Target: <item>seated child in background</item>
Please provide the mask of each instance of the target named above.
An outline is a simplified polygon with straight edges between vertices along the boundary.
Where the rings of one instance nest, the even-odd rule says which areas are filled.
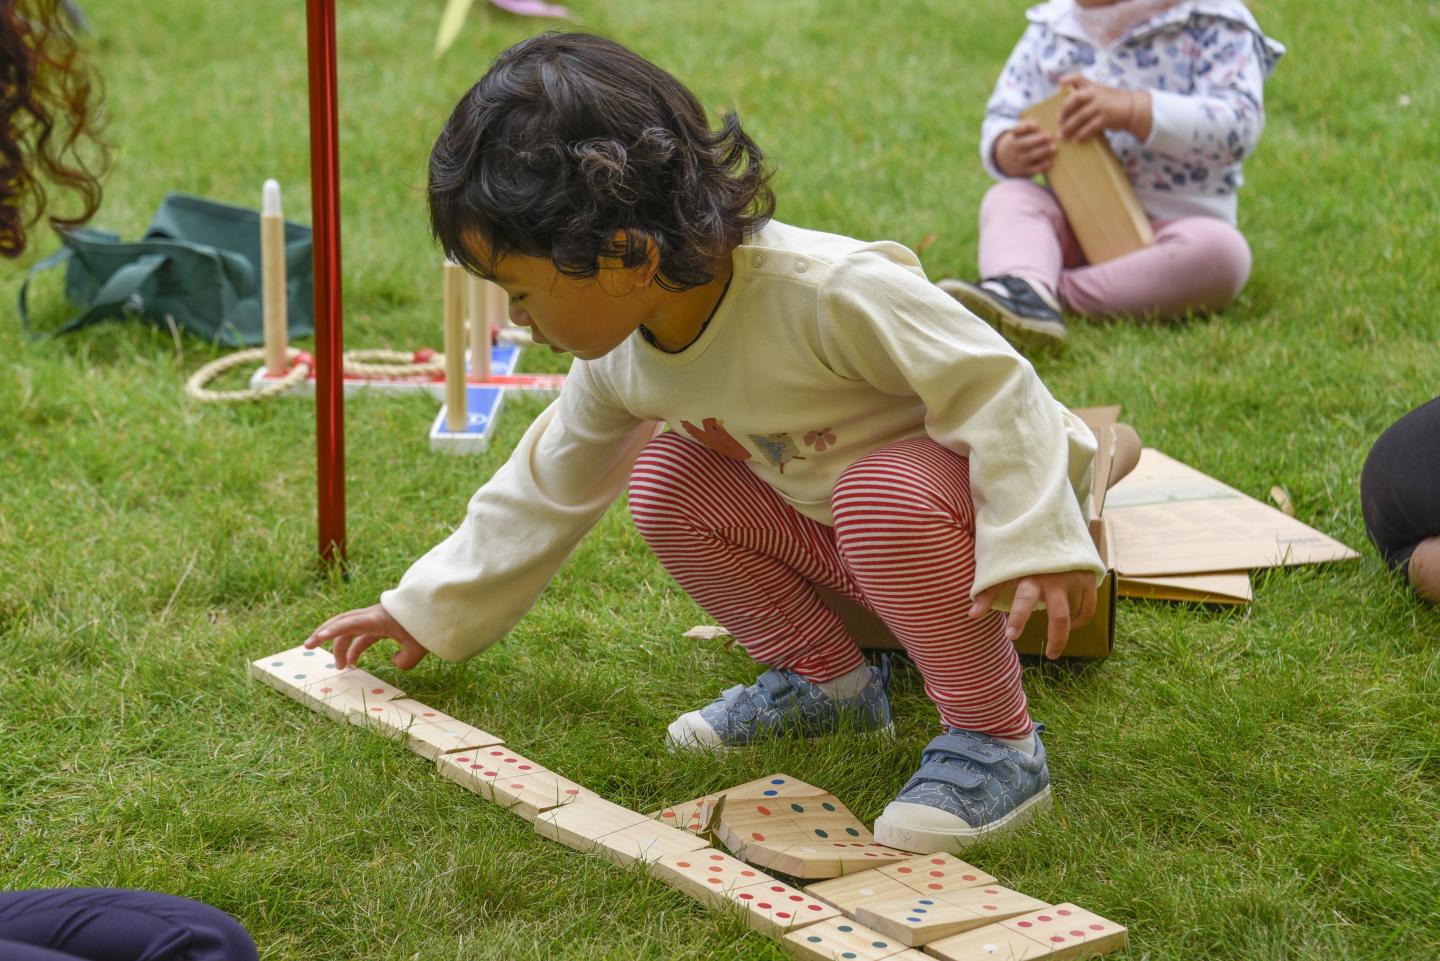
[[[1362,510],[1368,534],[1391,568],[1402,568],[1409,584],[1421,598],[1440,605],[1440,396],[1406,414],[1379,436],[1366,459],[1360,482]]]
[[[941,287],[1017,342],[1035,345],[1062,341],[1066,335],[1061,308],[1083,315],[1175,316],[1228,305],[1248,279],[1252,255],[1235,222],[1243,159],[1255,150],[1264,122],[1262,87],[1284,48],[1264,35],[1246,6],[1237,0],[1052,0],[1028,10],[1029,25],[1009,58],[987,106],[979,149],[986,170],[999,181],[985,196],[980,213],[979,282],[941,281]],[[1111,144],[1155,229],[1155,245],[1099,265],[1088,266],[1052,192],[1030,179],[1049,170],[1057,143],[1020,113],[1055,94],[1062,85],[1072,89],[1061,115],[1061,138],[1081,142],[1103,133]]]
[[[1046,755],[1027,710],[1013,640],[1039,601],[1050,613],[1049,655],[1059,656],[1070,628],[1091,616],[1102,570],[1076,493],[1087,485],[1094,438],[997,334],[927,281],[915,254],[894,242],[869,243],[777,223],[761,153],[732,114],[713,130],[696,98],[675,78],[612,40],[581,34],[546,34],[507,49],[454,109],[431,154],[428,193],[433,230],[448,255],[506,289],[512,320],[575,358],[561,396],[533,423],[505,465],[474,495],[462,526],[418,561],[377,605],[332,617],[306,643],[330,642],[342,667],[382,637],[401,642],[394,664],[409,669],[429,652],[455,662],[496,643],[526,613],[579,540],[627,488],[636,527],[683,589],[769,670],[672,723],[668,740],[679,749],[739,746],[771,734],[822,735],[841,728],[890,729],[887,676],[869,665],[815,588],[837,591],[875,612],[904,644],[947,726],[876,826],[880,841],[916,851],[946,850],[1018,823],[1051,800]],[[1011,614],[990,610],[997,598],[1012,594]]]

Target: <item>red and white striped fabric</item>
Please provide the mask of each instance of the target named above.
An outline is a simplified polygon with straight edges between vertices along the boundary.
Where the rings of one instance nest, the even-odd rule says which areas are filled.
[[[862,458],[845,471],[832,496],[833,529],[798,513],[746,466],[673,432],[656,437],[643,451],[630,478],[630,509],[640,532],[681,587],[760,663],[789,669],[814,682],[830,681],[860,666],[864,659],[838,618],[818,597],[814,584],[847,595],[877,614],[897,637],[919,669],[946,725],[999,737],[1025,737],[1031,731],[1018,658],[1004,635],[1005,615],[997,612],[975,620],[968,616],[974,572],[974,509],[968,481],[968,460],[923,437],[899,442]]]

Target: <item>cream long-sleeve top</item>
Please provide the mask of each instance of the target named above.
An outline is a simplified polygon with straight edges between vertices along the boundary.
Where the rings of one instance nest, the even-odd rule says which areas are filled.
[[[976,521],[976,591],[1024,575],[1072,570],[1104,572],[1082,512],[1096,442],[1087,428],[1048,393],[1031,366],[986,325],[928,282],[914,253],[893,242],[868,243],[772,222],[735,249],[731,284],[699,338],[680,353],[661,352],[637,332],[601,359],[574,361],[562,393],[532,424],[507,462],[472,496],[462,525],[416,562],[380,603],[430,651],[450,662],[469,657],[503,637],[528,610],[583,536],[624,490],[639,452],[664,426],[743,463],[801,514],[831,525],[830,497],[842,472],[860,457],[894,442],[923,435],[968,458]]]

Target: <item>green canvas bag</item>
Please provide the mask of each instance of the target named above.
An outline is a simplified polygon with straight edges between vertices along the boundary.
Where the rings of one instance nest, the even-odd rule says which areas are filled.
[[[33,266],[19,292],[19,313],[26,331],[33,336],[53,336],[78,330],[106,319],[135,315],[161,327],[176,325],[212,343],[230,347],[258,345],[263,341],[260,263],[260,216],[256,211],[180,194],[166,195],[142,240],[124,243],[115,235],[85,228],[59,232],[63,248]],[[284,225],[289,337],[296,338],[313,334],[312,230],[287,221]],[[38,334],[30,329],[27,288],[38,273],[65,263],[65,297],[81,311],[53,330]]]

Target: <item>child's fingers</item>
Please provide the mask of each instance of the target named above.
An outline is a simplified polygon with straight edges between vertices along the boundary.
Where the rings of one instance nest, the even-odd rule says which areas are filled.
[[[348,650],[348,666],[354,666],[362,653],[381,639],[381,635],[371,634],[365,634],[352,638]]]
[[[969,612],[969,616],[973,618],[979,617],[990,611],[1004,584],[997,584],[981,592],[975,599]]]
[[[1016,590],[1007,622],[1006,639],[1013,642],[1020,636],[1029,618],[1040,599],[1040,588],[1029,579],[1021,581]]]
[[[1072,624],[1071,613],[1072,608],[1063,585],[1055,585],[1046,592],[1046,602],[1048,625],[1046,651],[1046,656],[1051,659],[1057,658],[1063,651],[1069,636]]]
[[[416,641],[402,641],[400,649],[392,658],[392,664],[402,670],[408,670],[416,666],[429,652]]]

